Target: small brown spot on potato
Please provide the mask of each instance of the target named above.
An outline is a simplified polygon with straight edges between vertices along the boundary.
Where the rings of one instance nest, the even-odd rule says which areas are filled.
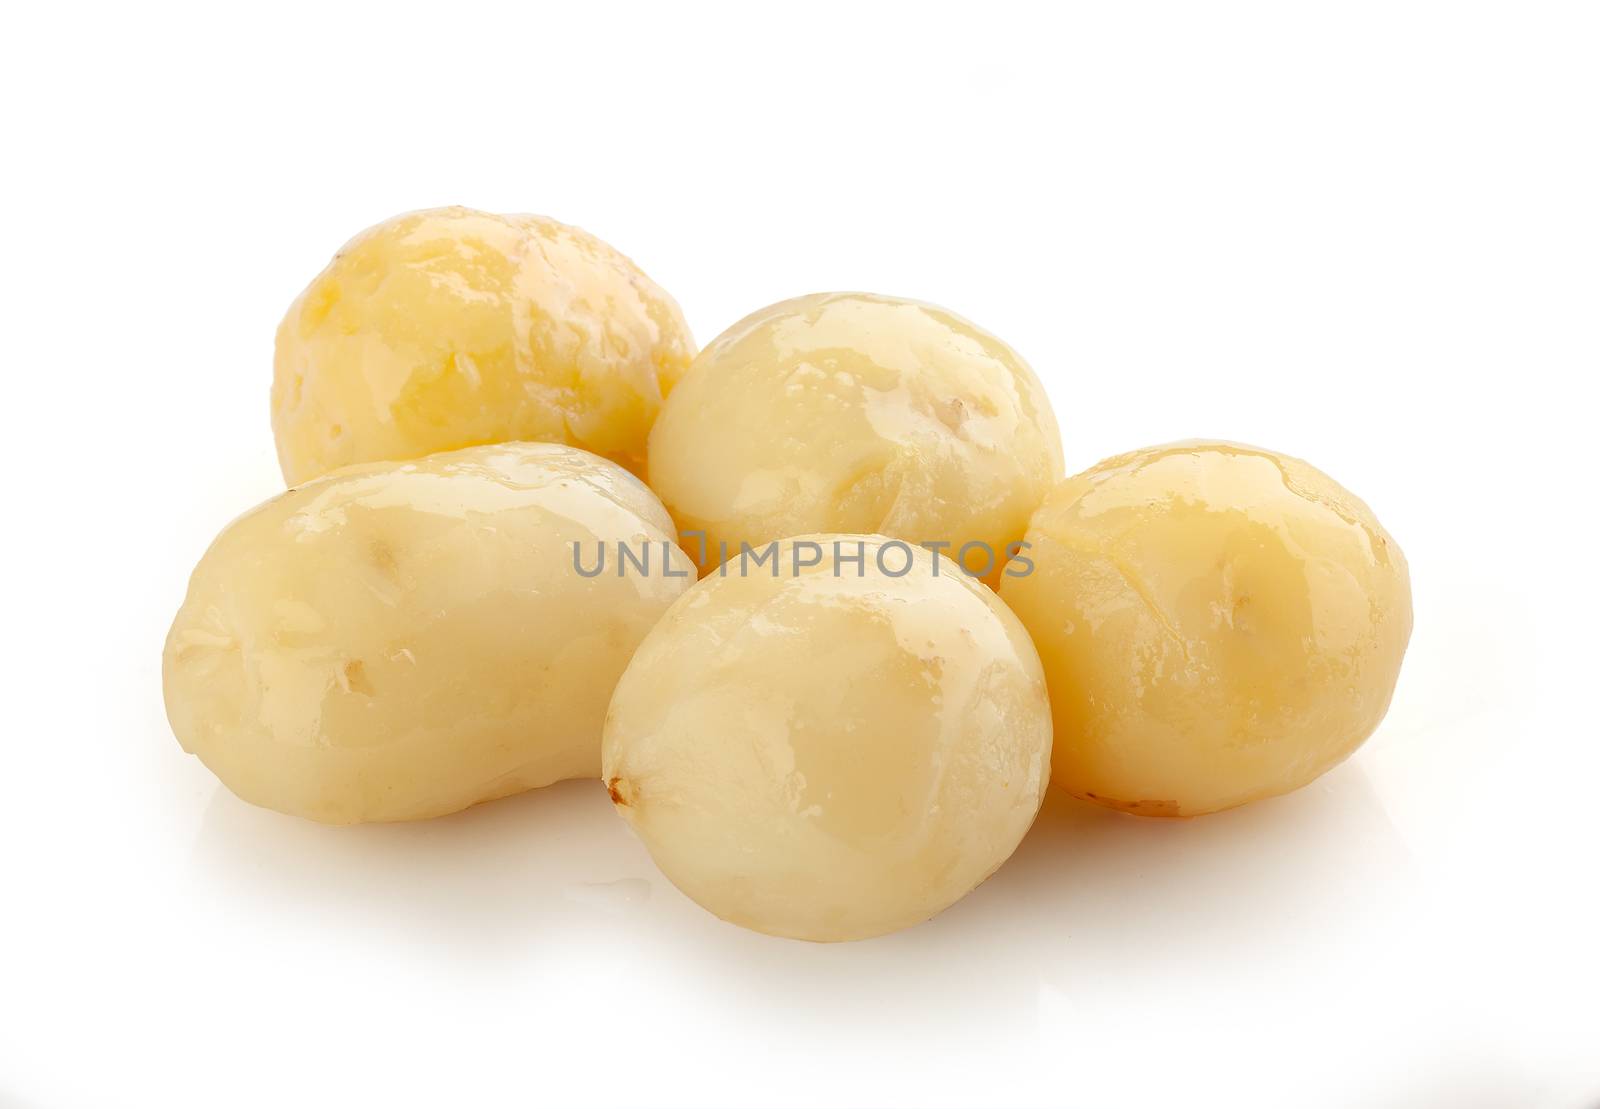
[[[953,397],[934,406],[939,420],[952,432],[959,433],[968,416],[966,405],[959,397]]]
[[[1165,818],[1184,817],[1179,805],[1175,800],[1159,799],[1145,799],[1129,801],[1101,796],[1093,792],[1085,791],[1081,798],[1109,808],[1139,816]]]
[[[611,777],[606,783],[608,793],[612,802],[617,806],[626,807],[631,806],[632,790],[630,784],[618,777]]]
[[[374,538],[371,543],[369,552],[372,563],[390,580],[396,580],[398,576],[398,565],[393,550],[386,541],[380,538]]]
[[[364,662],[358,658],[346,662],[340,671],[339,683],[344,692],[352,692],[369,696],[373,693],[373,688],[365,673]]]

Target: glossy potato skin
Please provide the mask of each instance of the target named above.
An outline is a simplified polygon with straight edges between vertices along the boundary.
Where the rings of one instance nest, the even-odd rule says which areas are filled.
[[[541,216],[492,214],[459,207],[408,213],[371,228],[346,245],[291,306],[277,332],[272,395],[273,424],[283,475],[291,485],[352,463],[413,458],[472,445],[517,440],[566,443],[600,454],[642,475],[647,434],[663,399],[694,355],[694,343],[677,304],[622,254],[585,232]]]
[[[887,542],[879,537],[818,535],[782,542],[778,576],[763,568],[725,567],[703,579],[677,602],[641,645],[614,694],[604,734],[603,769],[613,800],[670,880],[701,905],[729,922],[770,934],[819,941],[849,940],[886,933],[925,920],[965,895],[1009,857],[1037,814],[1049,777],[1050,710],[1038,657],[1023,628],[993,593],[946,560],[937,574],[929,551],[894,551],[890,572],[914,562],[901,578],[877,572],[873,554]],[[866,576],[833,557],[833,541],[866,545]],[[808,540],[823,545],[820,565],[792,573],[792,552]]]
[[[195,570],[166,642],[162,669],[168,716],[178,739],[244,800],[329,824],[405,820],[442,815],[491,798],[598,772],[600,730],[609,695],[634,648],[662,612],[695,579],[688,556],[675,552],[676,578],[663,574],[661,543],[671,541],[670,519],[646,487],[616,465],[572,448],[548,444],[503,444],[462,450],[415,461],[355,466],[292,489],[236,519],[218,536]],[[574,571],[572,543],[582,543],[584,564],[592,569],[597,543],[652,544],[651,574],[581,576]]]
[[[1403,553],[1365,504],[1308,463],[1258,448],[1204,440],[1152,448],[1112,458],[1066,481],[1047,498],[1028,529],[1032,573],[1004,579],[1000,593],[1033,635],[1049,679],[1055,722],[1053,780],[1076,796],[1142,816],[1193,816],[1297,789],[1347,757],[1372,733],[1388,709],[1412,626],[1409,572]]]
[[[706,532],[704,549],[685,536],[684,547],[707,570],[722,560],[719,552],[812,532],[876,533],[917,543],[950,543],[950,558],[967,542],[987,543],[994,561],[974,547],[962,561],[969,569],[993,581],[1005,563],[1008,544],[1021,540],[1030,514],[1063,473],[1059,432],[1046,393],[1023,359],[999,339],[943,308],[864,292],[799,297],[764,308],[731,327],[703,349],[665,406],[650,436],[649,479],[682,530]]]

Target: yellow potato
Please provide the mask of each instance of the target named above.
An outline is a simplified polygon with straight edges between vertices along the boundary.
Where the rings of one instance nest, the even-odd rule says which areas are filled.
[[[472,448],[413,461],[355,466],[290,490],[238,518],[220,534],[197,566],[166,643],[162,669],[167,710],[176,737],[242,799],[330,824],[432,817],[563,779],[596,775],[605,705],[631,653],[655,621],[694,579],[692,562],[671,544],[670,520],[654,496],[629,473],[593,455],[561,445],[513,443]],[[627,543],[635,561],[617,564],[617,543]],[[609,552],[605,572],[593,575],[602,543]]]
[[[694,343],[676,303],[621,253],[577,228],[539,216],[490,214],[457,207],[410,213],[371,228],[346,245],[292,305],[278,330],[272,396],[273,423],[282,471],[291,485],[353,463],[411,458],[472,445],[514,440],[558,442],[583,447],[642,474],[647,435],[664,397],[694,355]]]
[[[749,544],[810,532],[877,533],[918,543],[949,544],[945,554],[992,581],[1006,561],[1008,544],[1021,540],[1029,516],[1063,472],[1059,432],[1043,387],[1019,355],[994,336],[953,314],[931,305],[857,292],[804,296],[765,308],[732,326],[703,350],[663,409],[650,438],[649,479],[682,530],[706,532],[703,548],[686,535],[683,546],[707,569]]]
[[[1049,778],[1050,710],[1038,657],[1022,626],[991,591],[932,553],[878,537],[818,534],[777,543],[775,560],[734,559],[688,591],[645,639],[617,687],[604,727],[603,770],[612,798],[669,879],[698,903],[727,921],[770,934],[823,941],[863,938],[916,924],[961,898],[1009,857],[1037,814]]]
[[[1215,442],[1188,442],[1120,455],[1064,482],[1043,503],[1028,530],[1030,574],[1006,577],[1000,593],[1033,635],[1048,675],[1055,723],[1053,779],[1076,796],[1144,816],[1192,816],[1295,790],[1350,755],[1379,724],[1390,702],[1413,621],[1405,556],[1363,502],[1305,462],[1251,447]]]

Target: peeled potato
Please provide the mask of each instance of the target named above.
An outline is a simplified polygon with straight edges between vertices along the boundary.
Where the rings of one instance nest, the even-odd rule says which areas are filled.
[[[646,637],[617,687],[604,728],[603,769],[613,800],[670,880],[708,910],[733,923],[769,934],[824,941],[864,938],[916,924],[960,899],[1008,858],[1036,816],[1048,781],[1050,710],[1037,655],[1022,626],[991,591],[929,552],[877,537],[817,534],[778,543],[775,560],[733,560],[693,587]]]
[[[702,351],[663,409],[650,437],[649,479],[682,530],[705,532],[703,542],[686,536],[683,545],[706,570],[749,545],[809,532],[877,533],[918,543],[949,544],[944,553],[978,575],[994,580],[1008,556],[1007,545],[1021,540],[1030,514],[1063,473],[1058,427],[1044,390],[1022,358],[1002,341],[956,315],[931,305],[870,294],[840,293],[801,297],[764,308],[729,328]]]
[[[246,801],[328,823],[407,820],[441,815],[484,801],[568,778],[597,775],[605,704],[632,651],[660,615],[693,581],[692,563],[672,545],[670,520],[654,496],[625,470],[585,452],[553,444],[502,444],[437,455],[419,461],[355,466],[290,490],[237,519],[222,532],[197,566],[166,643],[162,674],[168,715],[178,740]],[[605,572],[590,576],[602,545],[609,551]],[[617,543],[627,543],[635,561],[616,563]]]
[[[404,214],[370,229],[345,246],[292,305],[278,330],[272,396],[273,423],[282,471],[291,485],[348,464],[413,458],[472,445],[519,439],[576,445],[642,473],[647,435],[664,397],[694,355],[694,343],[676,303],[622,254],[585,232],[540,216],[492,214],[456,207]]]
[[[1107,460],[1060,485],[1037,511],[1028,532],[1030,573],[1005,578],[1000,593],[1033,635],[1048,675],[1055,722],[1053,779],[1076,796],[1140,815],[1191,817],[1302,787],[1352,753],[1374,730],[1388,709],[1412,626],[1409,574],[1404,555],[1364,503],[1307,463],[1265,450],[1219,442],[1189,442],[1143,450]]]

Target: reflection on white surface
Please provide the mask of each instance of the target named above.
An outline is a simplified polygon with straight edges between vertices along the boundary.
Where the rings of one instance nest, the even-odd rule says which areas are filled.
[[[1503,1105],[1532,1088],[1510,1063],[1479,1055],[1456,1002],[1439,996],[1425,945],[1395,931],[1414,926],[1417,879],[1408,853],[1357,760],[1290,797],[1196,820],[1146,820],[1103,810],[1054,793],[1014,859],[969,897],[924,926],[855,945],[815,945],[755,935],[722,923],[691,904],[661,877],[594,782],[572,782],[420,824],[327,828],[252,808],[219,788],[205,814],[192,857],[197,881],[224,902],[249,905],[280,933],[297,919],[329,938],[369,937],[371,948],[422,948],[427,958],[505,985],[578,975],[596,988],[608,1042],[631,1043],[660,1066],[686,1065],[671,1045],[708,1037],[756,1068],[782,1045],[826,1039],[884,1074],[884,1086],[861,1095],[894,1101],[893,1067],[950,1068],[940,1084],[956,1102],[991,1088],[961,1070],[962,1053],[975,1049],[1019,1067],[1059,1066],[1085,1105],[1116,1096],[1135,1080],[1148,1099],[1181,1095],[1197,1081],[1228,1082],[1243,1095],[1270,1097],[1286,1068],[1306,1075],[1329,1095],[1315,1105],[1359,1097],[1363,1103],[1427,1104],[1454,1082],[1453,1105]],[[1404,1019],[1429,1023],[1428,1058],[1396,1034],[1397,1005]],[[1151,1041],[1169,1045],[1161,1067],[1142,1056]],[[1346,1061],[1353,1050],[1365,1058],[1358,1089]]]
[[[667,885],[594,782],[568,782],[427,822],[330,828],[250,806],[217,786],[195,843],[194,864],[203,883],[424,933],[429,942],[475,950],[486,936],[530,940],[562,919],[625,908],[683,920],[684,952],[694,952],[699,934],[710,932],[719,948],[748,936],[754,952],[770,947],[778,970],[812,959],[833,963],[871,947],[875,965],[888,947],[934,951],[968,933],[999,927],[1029,943],[1041,977],[1050,977],[1051,957],[1114,956],[1119,949],[1137,946],[1142,969],[1207,943],[1215,955],[1243,947],[1253,962],[1320,920],[1361,918],[1360,904],[1393,896],[1405,883],[1407,854],[1360,768],[1350,763],[1298,794],[1196,820],[1151,820],[1124,816],[1053,792],[1033,829],[1012,859],[972,895],[929,923],[894,936],[848,945],[814,945],[760,937],[720,924],[674,895],[665,909],[651,910],[647,892]]]
[[[425,822],[329,827],[250,806],[219,785],[207,809],[195,846],[194,863],[204,884],[281,905],[300,905],[326,915],[413,937],[440,953],[492,960],[498,948],[545,941],[589,916],[642,906],[651,884],[662,881],[623,823],[615,817],[599,782],[573,781],[472,808],[451,816]],[[620,896],[604,896],[605,885],[612,885]]]
[[[564,896],[578,904],[600,909],[609,913],[620,914],[626,913],[649,897],[651,889],[649,882],[643,879],[627,878],[608,882],[582,882],[569,884],[563,891]]]

